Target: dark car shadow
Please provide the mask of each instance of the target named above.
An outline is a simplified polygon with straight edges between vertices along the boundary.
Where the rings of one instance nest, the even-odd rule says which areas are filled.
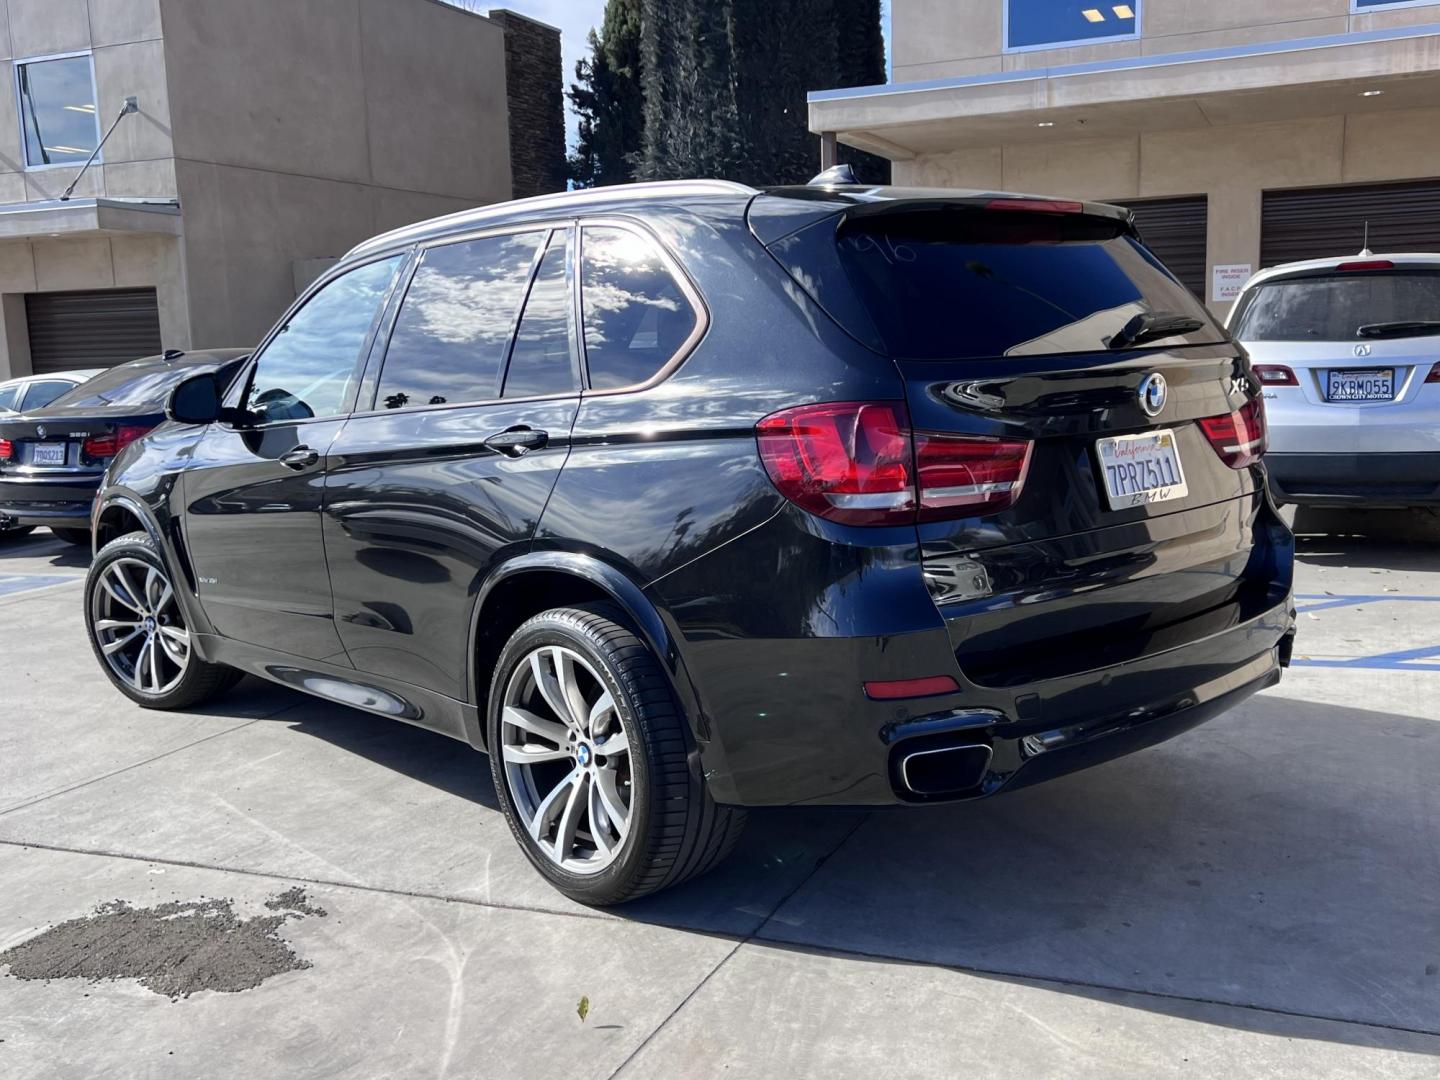
[[[1437,671],[1396,714],[1296,701],[1268,693],[1168,744],[1050,784],[979,803],[889,811],[774,809],[752,811],[748,831],[733,856],[706,877],[609,912],[623,919],[749,942],[756,947],[820,953],[862,962],[950,969],[1175,1017],[1268,1034],[1440,1054],[1440,963],[1440,859],[1440,800],[1432,781],[1440,772],[1440,714],[1431,703]],[[279,722],[498,813],[485,761],[448,738],[339,708]]]
[[[21,560],[33,560],[35,570],[41,567],[87,569],[92,557],[89,547],[73,545],[61,540],[46,529],[38,529],[22,537],[8,538],[0,537],[0,572],[15,572],[5,564]]]
[[[1296,508],[1292,527],[1297,538],[1297,557],[1306,563],[1318,566],[1351,567],[1397,570],[1434,570],[1440,561],[1437,551],[1440,540],[1440,516],[1427,510],[1354,510],[1319,508]]]

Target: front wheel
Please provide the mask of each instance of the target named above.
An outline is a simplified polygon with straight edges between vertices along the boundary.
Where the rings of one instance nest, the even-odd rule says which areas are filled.
[[[85,582],[85,612],[91,647],[110,681],[125,695],[145,708],[176,709],[196,705],[234,685],[241,676],[236,670],[204,661],[193,652],[192,641],[167,568],[149,535],[139,532],[119,537],[102,548],[93,561]]]
[[[691,762],[687,726],[661,667],[645,643],[626,625],[623,613],[607,604],[549,610],[525,622],[508,641],[494,672],[489,700],[487,733],[493,780],[509,825],[529,860],[559,891],[582,904],[609,905],[636,899],[710,870],[733,848],[744,825],[744,811],[715,804]]]

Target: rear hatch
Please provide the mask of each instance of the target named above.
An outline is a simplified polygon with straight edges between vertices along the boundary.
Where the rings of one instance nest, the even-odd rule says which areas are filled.
[[[1406,262],[1404,256],[1359,258],[1331,266],[1299,270],[1270,277],[1247,289],[1230,317],[1235,337],[1246,345],[1263,386],[1271,423],[1271,448],[1278,453],[1405,453],[1440,449],[1436,425],[1440,418],[1440,264]]]
[[[961,667],[974,683],[999,687],[1076,674],[1187,643],[1265,611],[1284,597],[1262,523],[1261,475],[1253,467],[1264,432],[1258,389],[1243,354],[1198,301],[1143,247],[1123,210],[1093,205],[985,196],[962,199],[927,198],[855,205],[771,241],[767,247],[824,308],[858,339],[895,359],[917,448],[921,504],[917,526],[927,583],[950,628]]]

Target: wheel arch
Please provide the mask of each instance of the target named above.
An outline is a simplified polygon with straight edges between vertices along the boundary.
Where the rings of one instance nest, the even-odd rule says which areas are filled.
[[[476,598],[470,631],[470,701],[475,707],[478,728],[470,741],[483,749],[489,684],[499,655],[516,628],[528,618],[550,608],[601,601],[617,604],[660,662],[683,709],[693,737],[697,737],[698,701],[673,634],[657,609],[640,587],[620,570],[592,556],[568,552],[530,552],[506,563],[487,577]]]
[[[106,544],[120,536],[137,531],[145,531],[163,552],[162,538],[159,528],[138,502],[124,495],[114,495],[105,499],[95,517],[93,532],[93,547],[96,552]]]

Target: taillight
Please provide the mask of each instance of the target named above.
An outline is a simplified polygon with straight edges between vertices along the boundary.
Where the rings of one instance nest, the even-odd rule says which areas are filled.
[[[797,407],[768,416],[756,426],[761,458],[774,485],[788,500],[827,520],[856,525],[890,525],[995,512],[1011,505],[1020,494],[1033,445],[1028,441],[910,432],[907,410],[901,402],[841,402]]]
[[[0,460],[9,460],[13,459],[14,449],[13,443],[10,440],[0,439]]]
[[[1245,468],[1257,462],[1267,449],[1268,435],[1262,398],[1255,397],[1230,414],[1198,420],[1199,424],[1222,461],[1234,470]]]
[[[1440,383],[1440,362],[1436,362],[1432,367],[1426,377],[1425,382],[1426,384]],[[7,456],[0,453],[0,457]]]
[[[859,525],[893,524],[914,520],[913,454],[905,406],[895,402],[862,403],[842,402],[799,407],[770,415],[756,425],[761,458],[774,484],[787,499],[827,520]]]
[[[1298,381],[1290,368],[1284,365],[1264,364],[1259,364],[1252,367],[1253,372],[1262,384],[1276,386],[1298,386]]]
[[[120,426],[109,434],[87,437],[82,444],[82,453],[89,458],[103,458],[115,456],[128,445],[147,434],[152,428],[145,426]]]
[[[920,521],[1000,511],[1011,506],[1019,495],[1028,469],[1033,443],[1027,440],[1009,440],[917,433],[915,437],[920,491]]]

